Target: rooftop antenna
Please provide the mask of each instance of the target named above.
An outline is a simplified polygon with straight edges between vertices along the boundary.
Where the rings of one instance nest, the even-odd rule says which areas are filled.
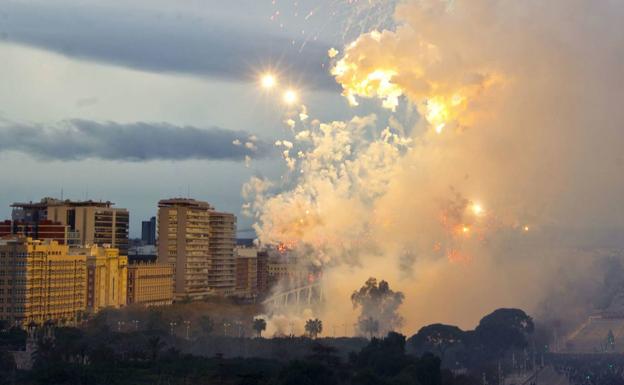
[[[63,201],[64,193],[63,187],[61,187],[61,191],[60,200]]]

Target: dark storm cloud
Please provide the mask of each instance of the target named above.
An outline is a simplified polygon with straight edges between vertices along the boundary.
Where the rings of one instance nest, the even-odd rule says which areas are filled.
[[[258,27],[254,31],[242,20],[226,20],[217,16],[207,17],[153,10],[94,6],[23,2],[4,2],[0,0],[0,40],[41,48],[73,57],[155,72],[188,74],[199,76],[211,76],[231,80],[249,80],[263,66],[274,65],[285,73],[296,74],[293,82],[305,82],[305,86],[336,90],[337,86],[327,71],[327,46],[310,40],[301,51],[301,42],[294,44],[290,37],[263,32]]]
[[[170,160],[205,159],[212,160],[244,160],[246,156],[256,158],[269,156],[272,147],[249,134],[241,131],[233,131],[215,127],[204,129],[188,126],[176,126],[165,123],[150,123],[140,122],[128,124],[109,122],[103,123],[85,120],[69,120],[53,126],[0,122],[0,152],[9,151],[16,151],[28,154],[36,158],[68,161],[90,158],[127,161]]]

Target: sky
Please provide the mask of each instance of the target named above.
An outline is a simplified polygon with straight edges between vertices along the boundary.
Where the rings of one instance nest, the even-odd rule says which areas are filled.
[[[274,97],[260,92],[257,77],[269,70],[280,74],[280,80],[295,86],[321,119],[339,119],[347,115],[347,104],[329,73],[327,49],[344,41],[343,19],[333,1],[274,2],[259,0],[169,2],[165,1],[54,1],[0,1],[0,146],[0,179],[7,181],[0,190],[0,217],[10,216],[10,202],[37,200],[47,196],[81,199],[109,200],[131,211],[131,236],[140,236],[140,221],[156,214],[158,199],[184,195],[210,202],[216,209],[237,213],[240,237],[255,235],[250,231],[251,219],[240,216],[242,184],[252,176],[278,177],[284,170],[272,143],[285,132],[282,117],[284,106]],[[236,140],[249,144],[249,148],[231,144]]]

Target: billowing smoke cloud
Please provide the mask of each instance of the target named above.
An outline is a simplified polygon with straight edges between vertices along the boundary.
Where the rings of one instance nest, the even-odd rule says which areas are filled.
[[[69,161],[90,158],[125,161],[170,160],[200,159],[237,161],[263,157],[269,155],[272,147],[260,140],[256,136],[240,131],[233,131],[215,127],[204,129],[188,126],[177,126],[165,123],[152,123],[140,122],[124,124],[112,122],[98,122],[86,120],[74,119],[51,126],[0,121],[0,151],[16,151],[25,153],[37,158]]]
[[[261,193],[247,195],[258,222],[258,234],[263,242],[285,242],[324,268],[329,303],[325,324],[355,322],[355,316],[349,307],[349,294],[371,275],[384,279],[406,295],[402,311],[408,333],[427,323],[442,322],[473,328],[480,317],[498,307],[519,307],[535,313],[554,294],[590,292],[596,287],[596,259],[607,233],[624,231],[624,216],[619,208],[624,191],[622,147],[624,111],[619,105],[624,97],[624,35],[619,33],[624,4],[612,1],[594,2],[571,0],[509,2],[502,0],[407,1],[395,11],[399,27],[393,31],[373,31],[359,37],[339,55],[332,71],[349,101],[355,105],[363,98],[377,99],[386,109],[399,111],[403,103],[416,108],[421,119],[414,125],[406,125],[398,112],[386,123],[373,116],[325,124],[300,120],[294,126],[294,144],[282,152],[292,171],[285,191],[270,196],[266,183],[253,182]],[[562,316],[577,305],[557,306],[549,302]],[[621,236],[609,245],[622,246]]]

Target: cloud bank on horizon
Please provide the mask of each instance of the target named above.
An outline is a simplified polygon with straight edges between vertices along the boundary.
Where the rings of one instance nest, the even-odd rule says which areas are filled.
[[[131,123],[99,122],[80,119],[73,119],[50,126],[38,124],[18,123],[0,121],[0,152],[13,151],[21,152],[42,160],[53,160],[72,161],[86,159],[96,159],[137,162],[155,160],[187,160],[194,159],[244,161],[250,158],[264,158],[272,153],[272,145],[259,139],[255,135],[241,131],[233,131],[216,127],[200,128],[189,126],[177,126],[166,123],[135,122]]]

